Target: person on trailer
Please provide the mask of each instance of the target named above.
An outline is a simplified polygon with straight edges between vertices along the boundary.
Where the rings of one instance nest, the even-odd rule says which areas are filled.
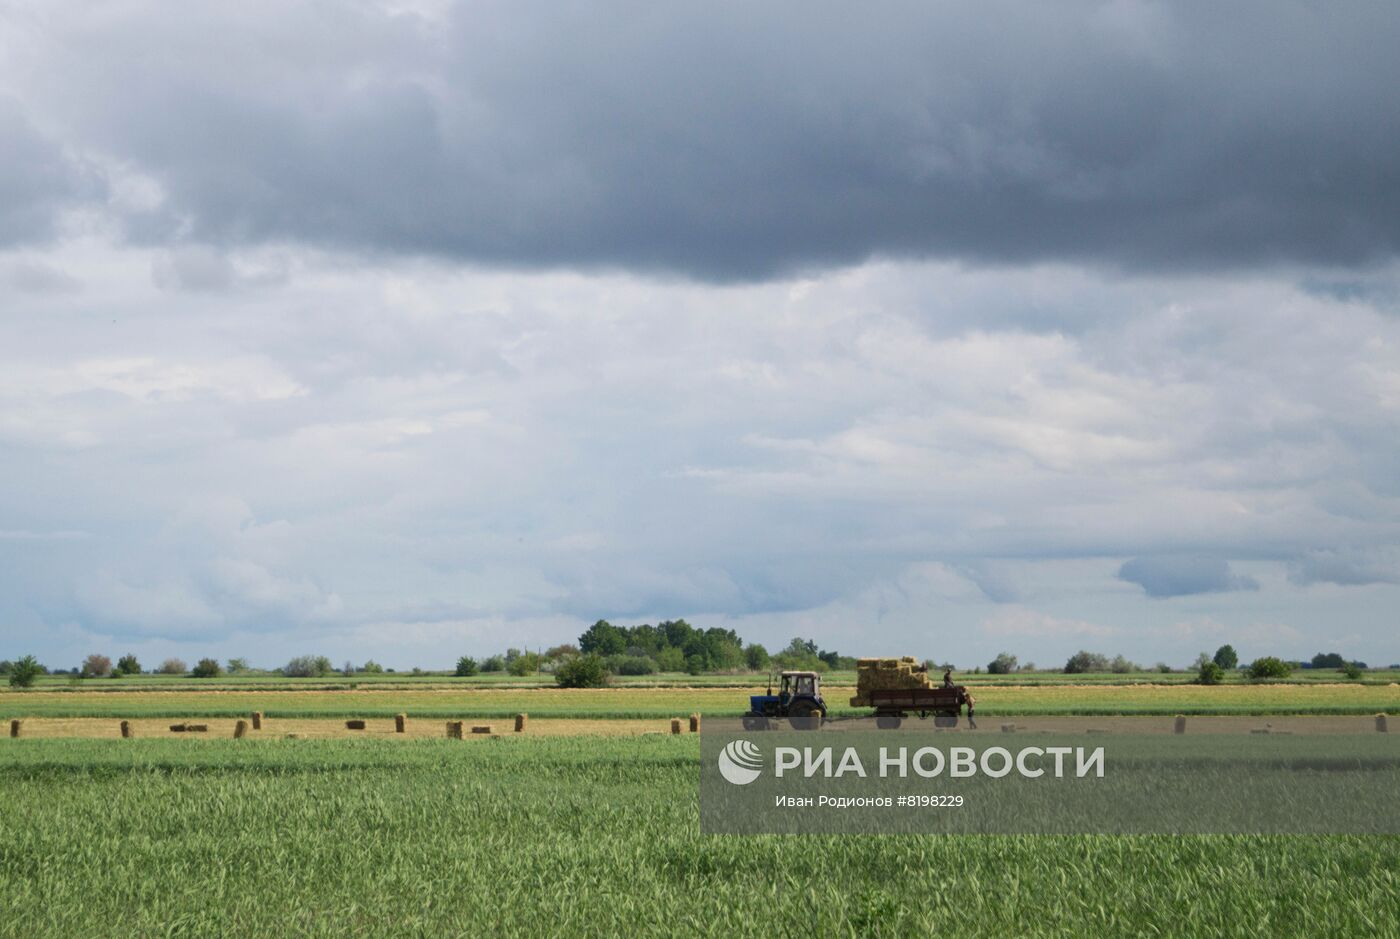
[[[950,689],[954,687],[951,675],[951,669],[946,669],[943,678],[943,688]]]

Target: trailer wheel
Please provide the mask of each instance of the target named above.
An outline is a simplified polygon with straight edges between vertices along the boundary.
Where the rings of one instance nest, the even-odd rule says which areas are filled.
[[[897,729],[901,726],[902,720],[901,716],[897,714],[877,714],[876,719],[877,728],[884,730],[890,730]]]
[[[935,726],[942,728],[953,728],[958,726],[958,715],[955,713],[950,714],[946,713],[939,713],[934,715]]]

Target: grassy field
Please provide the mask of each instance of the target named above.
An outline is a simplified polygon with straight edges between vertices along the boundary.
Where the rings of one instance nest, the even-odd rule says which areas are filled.
[[[0,896],[4,897],[0,936],[414,935],[522,934],[827,935],[1343,935],[1394,936],[1400,929],[1400,837],[720,837],[698,833],[696,737],[593,738],[489,740],[469,747],[450,741],[273,741],[253,746],[226,739],[193,748],[171,739],[126,741],[0,740]]]
[[[523,711],[533,716],[587,719],[661,719],[697,712],[719,716],[735,716],[747,709],[747,696],[764,688],[643,688],[573,689],[500,687],[404,689],[400,688],[368,688],[329,690],[149,690],[132,687],[125,693],[81,693],[40,689],[0,692],[0,718],[27,717],[239,717],[255,709],[277,717],[387,717],[402,711],[421,718],[504,718]],[[980,716],[1235,714],[1367,714],[1400,711],[1400,685],[1323,684],[1141,685],[972,685]],[[834,715],[867,713],[849,706],[851,687],[827,686],[826,697]]]
[[[81,679],[67,674],[39,676],[35,688],[52,691],[125,693],[135,690],[350,690],[362,689],[401,690],[540,688],[555,687],[554,677],[545,673],[518,677],[499,672],[459,678],[448,673],[401,673],[334,675],[312,678],[288,678],[274,673],[244,673],[200,679],[184,675],[159,675],[145,674],[115,678]],[[1195,672],[1155,672],[1066,674],[1055,672],[1021,672],[1005,675],[953,672],[956,683],[980,686],[1139,685],[1190,685],[1196,680]],[[646,676],[623,676],[613,679],[616,687],[649,688],[748,688],[765,682],[768,676],[754,673],[689,675],[681,673],[664,673]],[[1338,669],[1308,669],[1294,671],[1291,676],[1273,684],[1348,684],[1382,686],[1400,683],[1400,670],[1369,669],[1357,680],[1346,680]],[[855,685],[855,671],[832,671],[824,674],[823,681],[833,686]],[[1223,678],[1226,685],[1249,685],[1240,672],[1232,671]]]

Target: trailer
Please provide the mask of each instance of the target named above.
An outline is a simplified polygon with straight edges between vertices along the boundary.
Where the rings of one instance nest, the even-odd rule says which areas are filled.
[[[962,708],[966,706],[969,727],[975,729],[974,700],[963,685],[924,688],[892,689],[870,689],[860,696],[866,706],[873,707],[877,726],[881,729],[897,729],[905,718],[915,715],[922,720],[932,716],[936,727],[950,728],[957,727]]]

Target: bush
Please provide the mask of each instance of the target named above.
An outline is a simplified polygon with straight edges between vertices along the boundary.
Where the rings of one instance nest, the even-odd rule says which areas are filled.
[[[380,674],[384,673],[384,667],[373,660],[367,660],[359,669],[360,672],[366,674]]]
[[[679,672],[686,670],[686,658],[684,652],[678,647],[668,647],[657,653],[656,660],[660,670],[666,672]]]
[[[595,653],[590,653],[572,657],[563,662],[555,671],[555,679],[559,687],[570,688],[591,688],[604,687],[609,679],[603,658]]]
[[[1171,673],[1172,669],[1170,665],[1164,662],[1159,662],[1155,665],[1155,669],[1158,673],[1165,674]]]
[[[1008,674],[1016,670],[1018,662],[1017,657],[1005,652],[1001,652],[987,666],[987,672],[990,674]]]
[[[487,658],[481,663],[480,668],[481,672],[499,672],[505,669],[505,665],[504,658],[499,655],[494,655]]]
[[[512,676],[523,677],[538,672],[543,662],[543,657],[535,653],[526,652],[519,654],[509,661],[507,670]]]
[[[1277,657],[1269,656],[1255,659],[1247,668],[1247,674],[1249,678],[1256,680],[1262,680],[1288,677],[1291,673],[1290,667]]]
[[[1214,654],[1213,660],[1222,670],[1229,671],[1238,667],[1238,656],[1232,645],[1226,644],[1220,647]]]
[[[649,675],[657,671],[656,665],[651,658],[643,656],[624,656],[612,656],[606,663],[607,668],[615,674],[627,676]]]
[[[92,654],[84,660],[80,674],[82,678],[104,677],[110,675],[112,671],[111,659],[104,655]]]
[[[188,671],[185,661],[173,657],[165,660],[160,666],[159,671],[161,674],[172,675],[183,675]]]
[[[217,677],[222,673],[222,669],[218,661],[212,658],[201,658],[192,671],[193,677],[200,678],[206,678]]]
[[[478,663],[474,658],[467,656],[461,656],[457,662],[454,674],[458,677],[469,677],[478,674]]]
[[[26,688],[31,687],[38,676],[44,674],[45,670],[32,655],[27,655],[10,665],[9,672],[9,683],[11,687],[20,688]]]
[[[121,675],[135,675],[140,674],[141,668],[137,657],[133,654],[127,654],[120,657],[115,668],[115,673]]]
[[[324,656],[303,655],[293,658],[282,669],[283,675],[289,677],[323,677],[333,673],[334,668],[330,660]]]
[[[250,667],[246,659],[240,657],[227,660],[226,667],[226,671],[230,674],[237,674],[250,671]]]
[[[1356,662],[1350,662],[1343,666],[1342,671],[1346,678],[1352,680],[1356,680],[1362,677],[1363,670]]]
[[[1094,672],[1104,672],[1109,671],[1109,661],[1104,655],[1081,650],[1069,658],[1064,668],[1065,674],[1078,674]]]
[[[1115,657],[1110,664],[1110,670],[1115,673],[1119,674],[1123,674],[1140,671],[1140,667],[1120,654]]]
[[[1223,669],[1213,660],[1208,660],[1200,665],[1198,674],[1197,683],[1203,685],[1214,685],[1218,684],[1222,681],[1224,673]]]

